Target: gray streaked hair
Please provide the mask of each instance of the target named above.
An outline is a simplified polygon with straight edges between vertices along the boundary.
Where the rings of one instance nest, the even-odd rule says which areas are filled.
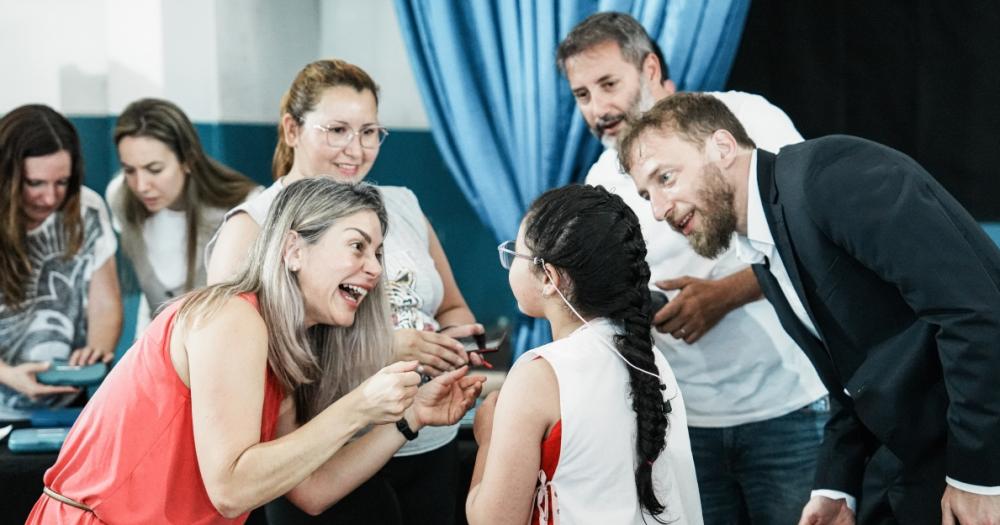
[[[306,422],[392,360],[392,326],[382,277],[358,307],[353,326],[316,325],[306,330],[304,300],[296,277],[285,265],[283,254],[286,241],[291,232],[297,233],[306,244],[315,244],[339,219],[367,210],[376,212],[384,235],[387,229],[388,221],[381,194],[374,186],[364,183],[339,183],[328,177],[315,177],[297,181],[287,186],[277,197],[249,254],[246,266],[230,280],[191,293],[178,313],[178,323],[190,318],[205,322],[231,297],[244,293],[256,293],[261,314],[268,329],[268,364],[285,390],[294,394],[296,403],[296,419],[300,424]]]
[[[669,79],[668,66],[659,47],[637,20],[628,14],[617,12],[602,12],[590,16],[573,28],[558,47],[556,57],[557,65],[561,73],[566,74],[566,61],[570,58],[603,43],[611,41],[617,43],[624,58],[641,70],[643,60],[651,53],[658,59],[661,71],[661,82]]]

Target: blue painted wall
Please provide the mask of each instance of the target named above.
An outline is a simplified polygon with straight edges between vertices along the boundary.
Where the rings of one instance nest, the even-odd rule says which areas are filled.
[[[478,319],[488,326],[495,324],[502,317],[511,318],[516,309],[507,281],[507,274],[499,265],[496,250],[496,242],[471,209],[447,170],[429,131],[391,131],[367,180],[381,184],[406,186],[414,191],[441,241],[463,294]],[[270,167],[276,136],[275,125],[257,124],[195,124],[207,153],[264,185],[271,183]],[[85,166],[85,184],[103,195],[104,189],[118,168],[118,158],[112,142],[112,134],[115,117],[70,117],[80,132]],[[134,280],[126,271],[122,281],[127,293],[135,290]],[[125,334],[132,333],[127,326]]]

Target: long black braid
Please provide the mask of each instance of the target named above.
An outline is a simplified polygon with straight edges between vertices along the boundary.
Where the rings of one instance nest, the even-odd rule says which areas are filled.
[[[563,292],[570,303],[585,317],[604,317],[620,323],[625,330],[614,338],[621,355],[636,367],[657,375],[650,332],[652,315],[649,288],[650,270],[645,260],[646,248],[637,217],[621,198],[600,187],[571,185],[546,192],[533,203],[525,218],[525,243],[534,255],[553,265],[570,283]],[[666,509],[655,495],[652,479],[652,465],[665,447],[670,405],[663,398],[664,384],[657,378],[626,366],[630,379],[632,405],[637,421],[636,449],[638,460],[635,477],[639,503],[655,518]]]

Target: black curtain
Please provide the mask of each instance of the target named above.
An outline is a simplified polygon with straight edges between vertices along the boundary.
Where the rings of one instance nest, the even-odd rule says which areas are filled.
[[[806,139],[840,132],[860,136],[894,147],[915,158],[980,221],[1000,221],[1000,48],[1000,0],[883,0],[753,0],[727,88],[761,94],[786,111]]]

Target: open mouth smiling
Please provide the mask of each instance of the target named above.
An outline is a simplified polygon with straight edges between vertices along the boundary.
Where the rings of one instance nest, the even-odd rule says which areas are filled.
[[[687,227],[690,223],[694,215],[694,211],[693,210],[682,217],[680,221],[671,221],[671,226],[677,231],[685,235],[689,234],[687,233]]]
[[[359,303],[368,293],[368,289],[357,285],[347,284],[341,284],[339,288],[348,298],[355,302]]]

